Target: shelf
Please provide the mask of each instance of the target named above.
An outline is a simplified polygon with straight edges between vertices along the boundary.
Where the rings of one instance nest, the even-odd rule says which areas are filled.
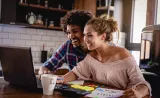
[[[41,5],[29,4],[30,7],[42,9],[48,9],[48,7],[42,6]]]
[[[39,5],[33,4],[29,4],[29,7],[43,9],[47,9],[53,11],[66,12],[70,11],[69,10],[56,8],[51,7],[47,7]],[[28,4],[24,3],[19,3],[19,5],[24,6],[28,6]]]
[[[114,6],[104,6],[100,7],[97,7],[97,10],[108,10],[109,8],[110,11],[114,11],[115,7],[114,9]]]
[[[74,4],[74,0],[69,0],[66,2],[63,0],[48,0],[48,6],[46,7],[44,2],[43,1],[38,4],[37,1],[33,0],[28,0],[25,3],[24,0],[3,0],[2,4],[1,4],[3,9],[2,9],[1,13],[4,13],[1,16],[0,26],[1,25],[7,25],[8,23],[8,26],[15,26],[27,28],[43,29],[54,30],[62,31],[62,27],[61,29],[60,24],[61,17],[64,17],[65,14],[72,9],[72,5]],[[42,17],[42,21],[45,23],[47,19],[47,23],[51,21],[54,21],[54,27],[49,27],[48,25],[44,26],[46,25],[32,24],[34,25],[29,24],[26,20],[26,15],[28,15],[32,12],[33,12],[35,16],[36,16],[40,15],[44,17]],[[60,4],[64,6],[62,8],[58,7],[59,3]],[[22,2],[20,1],[24,1]]]
[[[64,12],[68,12],[69,10],[64,9],[60,9],[51,7],[49,7],[49,10],[57,11]]]
[[[24,6],[28,6],[28,3],[19,3],[19,5]]]
[[[48,26],[48,27],[43,25],[39,25],[33,24],[32,26],[31,24],[29,28],[34,28],[43,29],[47,29],[58,30],[62,31],[62,28],[60,27],[55,26],[53,27]]]
[[[34,24],[29,26],[32,26],[30,27],[41,28],[46,28],[47,30],[47,26],[40,25],[36,25]]]
[[[60,27],[55,27],[57,26],[52,27],[48,26],[48,29],[52,29],[61,30],[63,29]]]

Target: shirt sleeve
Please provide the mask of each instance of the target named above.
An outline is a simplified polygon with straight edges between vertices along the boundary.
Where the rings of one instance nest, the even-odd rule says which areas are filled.
[[[56,69],[62,66],[62,65],[65,61],[65,57],[68,45],[66,41],[65,43],[60,46],[58,50],[54,53],[50,59],[46,61],[43,65],[44,66],[51,70],[52,71],[58,70]]]
[[[78,65],[71,70],[81,79],[86,80],[91,80],[90,76],[91,78],[91,73],[89,67],[90,59],[89,61],[88,56],[86,56],[85,59],[78,63],[76,64]]]
[[[151,87],[149,83],[145,80],[141,71],[138,65],[137,65],[135,60],[134,57],[130,57],[129,61],[127,58],[124,62],[127,70],[128,76],[130,81],[127,88],[131,88],[132,86],[132,89],[135,89],[137,85],[141,84],[145,84],[148,88],[151,96]]]

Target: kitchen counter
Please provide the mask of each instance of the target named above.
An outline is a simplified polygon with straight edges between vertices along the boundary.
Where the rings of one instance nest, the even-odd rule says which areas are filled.
[[[35,63],[34,65],[34,69],[38,69],[44,64],[42,63]],[[67,64],[63,64],[63,66],[58,69],[68,69],[68,68]],[[0,70],[2,70],[1,66],[1,62],[0,65]]]
[[[68,64],[63,64],[62,67],[58,68],[57,72],[61,74],[64,74],[69,71],[69,69],[67,65]],[[34,66],[35,74],[39,74],[38,73],[39,68],[44,64],[42,63],[35,63]],[[1,63],[0,64],[0,76],[2,76],[2,72]]]

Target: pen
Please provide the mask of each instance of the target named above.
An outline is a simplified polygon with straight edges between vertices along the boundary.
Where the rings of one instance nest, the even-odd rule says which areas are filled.
[[[57,80],[64,80],[64,78],[62,77],[58,77]]]

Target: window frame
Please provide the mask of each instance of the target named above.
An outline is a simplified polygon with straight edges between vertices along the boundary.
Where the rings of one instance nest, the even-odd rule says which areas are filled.
[[[135,3],[135,0],[132,0],[132,8],[131,12],[132,10],[131,15],[132,13],[131,18],[131,27],[129,33],[127,35],[126,43],[126,47],[128,50],[135,51],[141,51],[141,43],[134,43],[132,42],[133,36],[133,32],[134,18]],[[158,5],[158,3],[157,5],[158,0],[147,0],[147,7],[146,22],[146,27],[148,25],[152,25],[156,24],[157,14],[157,12],[158,8],[157,10]],[[159,1],[160,3],[160,0]]]

